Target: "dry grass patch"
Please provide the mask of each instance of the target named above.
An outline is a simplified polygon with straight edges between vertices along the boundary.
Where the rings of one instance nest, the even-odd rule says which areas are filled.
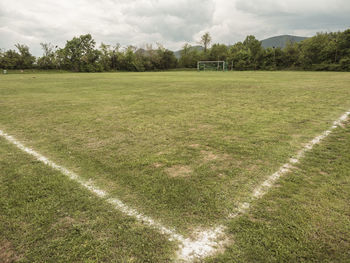
[[[191,168],[189,166],[181,165],[176,165],[171,167],[170,167],[165,170],[167,174],[171,177],[189,177],[192,173],[193,172]]]
[[[217,161],[215,163],[216,168],[217,167],[219,167],[223,168],[227,167],[228,168],[230,164],[234,163],[238,165],[242,164],[241,163],[241,161],[235,160],[228,154],[216,154],[211,151],[205,150],[201,150],[203,151],[200,151],[202,157],[202,161],[206,163],[207,162]]]
[[[0,262],[5,263],[16,262],[19,258],[14,249],[11,243],[6,240],[2,240],[4,241],[0,241]]]
[[[208,151],[202,150],[201,153],[203,156],[204,161],[206,161],[206,162],[215,160],[219,158],[219,156],[210,151]]]
[[[259,169],[261,167],[259,165],[253,164],[247,167],[248,172],[249,171],[255,171]]]
[[[56,228],[56,227],[59,228],[65,228],[69,227],[74,224],[78,222],[73,218],[68,216],[61,218],[58,219],[56,223],[54,223],[53,227]]]
[[[163,164],[159,163],[153,163],[152,167],[153,166],[155,168],[159,168],[163,166]]]

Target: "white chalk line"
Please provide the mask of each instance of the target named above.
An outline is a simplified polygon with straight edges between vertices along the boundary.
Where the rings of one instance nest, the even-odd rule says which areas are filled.
[[[168,235],[170,241],[175,241],[179,243],[179,248],[177,252],[177,261],[188,262],[192,261],[195,259],[205,257],[215,253],[217,246],[221,244],[217,239],[223,235],[223,229],[221,226],[203,231],[195,231],[193,236],[196,238],[187,238],[177,233],[174,229],[163,226],[161,223],[148,216],[142,214],[136,210],[130,207],[120,200],[112,197],[110,198],[108,193],[100,188],[91,180],[83,180],[80,176],[64,167],[57,164],[41,154],[34,150],[25,146],[13,137],[0,130],[0,136],[4,138],[21,150],[34,157],[35,159],[60,172],[81,185],[99,197],[104,199],[116,209],[128,216],[136,218],[136,220],[157,230],[162,234]]]
[[[75,173],[70,171],[62,166],[58,165],[46,157],[31,149],[25,146],[11,136],[0,130],[0,135],[23,151],[33,156],[38,160],[69,177],[71,179],[77,182],[98,196],[104,199],[118,210],[127,215],[135,218],[139,221],[158,230],[160,233],[168,235],[170,241],[176,241],[180,243],[177,253],[177,261],[186,262],[190,262],[196,259],[203,258],[215,254],[222,246],[226,241],[224,235],[225,227],[221,225],[204,231],[195,231],[194,235],[196,239],[190,238],[186,238],[178,233],[173,229],[164,226],[160,223],[152,218],[142,214],[130,207],[120,200],[116,198],[106,198],[110,195],[105,191],[97,187],[91,180],[85,181]],[[319,143],[332,133],[332,131],[343,123],[350,116],[350,110],[341,116],[338,120],[334,121],[332,127],[313,139],[308,143],[298,152],[295,157],[290,159],[289,162],[281,166],[279,170],[270,176],[260,185],[254,189],[249,201],[240,203],[237,207],[236,212],[230,214],[227,218],[233,218],[248,211],[253,201],[264,196],[279,178],[294,169],[293,164],[298,163],[305,153],[311,150],[315,145]]]
[[[345,122],[350,115],[350,111],[348,111],[335,121],[334,121],[332,126],[328,130],[324,131],[321,135],[317,136],[305,145],[302,149],[297,152],[296,156],[280,167],[278,171],[271,175],[257,187],[253,191],[250,197],[250,201],[240,203],[234,213],[229,214],[228,218],[232,219],[238,216],[247,212],[251,206],[252,202],[263,197],[279,178],[286,174],[290,172],[295,168],[293,165],[300,162],[300,160],[304,157],[305,153],[312,150],[314,146],[318,144],[328,136],[332,133],[332,131]],[[219,226],[221,235],[227,229],[223,226]],[[219,236],[212,236],[213,241],[218,240]],[[218,250],[223,244],[221,239],[221,244],[217,243]],[[216,252],[215,251],[210,253],[212,254]]]
[[[271,175],[261,184],[254,189],[250,197],[250,201],[240,203],[237,207],[237,211],[229,215],[229,218],[233,218],[239,215],[248,211],[250,207],[252,202],[257,199],[262,198],[274,184],[278,179],[289,172],[295,168],[293,164],[299,163],[305,154],[307,152],[313,149],[314,146],[318,144],[333,132],[333,130],[344,123],[350,115],[350,111],[346,111],[341,117],[334,121],[332,126],[328,130],[324,131],[321,135],[315,137],[309,142],[300,150],[296,154],[295,158],[290,158],[288,162],[281,166],[278,171]]]

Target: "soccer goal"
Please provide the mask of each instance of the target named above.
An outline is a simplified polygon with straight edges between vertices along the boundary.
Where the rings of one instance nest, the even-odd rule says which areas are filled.
[[[227,70],[227,66],[225,61],[198,61],[197,64],[197,70],[200,71],[225,71]]]

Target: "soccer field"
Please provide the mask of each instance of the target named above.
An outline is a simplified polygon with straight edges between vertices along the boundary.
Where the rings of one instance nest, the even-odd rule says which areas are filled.
[[[12,74],[0,76],[0,130],[53,162],[78,176],[80,180],[73,181],[51,167],[39,163],[9,143],[4,136],[0,138],[1,205],[0,230],[7,246],[11,246],[15,257],[39,261],[49,250],[57,261],[75,261],[79,258],[92,261],[163,262],[180,260],[176,255],[181,239],[196,239],[196,234],[221,226],[219,247],[212,258],[207,260],[227,262],[235,256],[237,261],[259,260],[249,250],[260,251],[252,236],[272,237],[264,227],[255,231],[251,224],[258,224],[247,215],[232,218],[245,202],[259,207],[252,210],[251,217],[259,209],[259,222],[277,211],[281,196],[288,191],[280,192],[284,185],[273,190],[275,197],[267,196],[258,201],[251,200],[253,191],[292,158],[296,158],[301,149],[314,138],[330,128],[337,119],[350,109],[350,73],[280,72],[158,72],[151,73],[44,74]],[[47,246],[28,252],[31,247],[48,238],[50,231],[58,232],[59,242],[51,239]],[[349,145],[349,130],[338,126],[333,136],[340,136],[344,142],[337,149]],[[308,177],[308,164],[319,163],[318,154],[312,161],[301,164],[297,172]],[[340,213],[348,217],[341,226],[349,232],[349,208],[339,205]],[[298,207],[305,197],[290,195],[288,201]],[[28,241],[17,230],[25,226],[34,237]],[[88,188],[103,191],[102,199],[80,186],[88,182]],[[342,148],[340,156],[345,164],[350,162],[346,148]],[[44,207],[32,205],[44,198],[49,212],[43,214]],[[78,224],[81,229],[80,236],[72,236],[72,228]],[[126,208],[113,209],[113,200],[121,201]],[[279,260],[265,251],[261,260]],[[349,165],[344,164],[339,174],[350,173]],[[278,247],[291,245],[281,239],[276,241]],[[275,225],[288,226],[288,220],[284,218]],[[36,224],[45,226],[42,231],[29,227]],[[343,177],[343,185],[349,189],[349,178]],[[71,230],[62,233],[60,224]],[[300,188],[307,183],[296,180]],[[350,247],[348,238],[343,249]],[[337,202],[347,199],[342,195]],[[244,257],[245,250],[251,257]]]

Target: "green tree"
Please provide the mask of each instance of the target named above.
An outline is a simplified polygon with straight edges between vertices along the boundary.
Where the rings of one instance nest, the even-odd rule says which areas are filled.
[[[335,34],[325,33],[318,33],[313,37],[305,40],[300,44],[301,50],[301,54],[299,62],[304,69],[326,70],[329,68],[330,64],[335,63],[335,59],[337,51],[337,38]]]
[[[26,69],[33,68],[33,65],[36,59],[35,58],[30,52],[28,46],[21,44],[16,44],[15,46],[18,50],[20,55],[18,60],[16,64],[18,69]]]
[[[296,43],[288,41],[283,51],[284,51],[284,67],[288,68],[292,68],[298,66],[298,61],[300,54],[300,52],[299,45]]]
[[[343,57],[340,61],[340,69],[346,71],[350,71],[350,56],[346,57]]]
[[[7,51],[2,53],[1,60],[1,62],[0,63],[2,68],[7,69],[19,69],[20,62],[21,58],[19,53],[18,53],[14,50],[7,50]]]
[[[40,43],[41,47],[42,47],[43,53],[42,57],[39,58],[37,62],[39,68],[44,69],[52,69],[57,68],[56,59],[56,54],[55,47],[50,43]]]
[[[0,51],[0,69],[3,69],[4,68],[3,61],[5,53],[1,48]]]
[[[166,69],[175,68],[177,65],[177,60],[173,52],[169,50],[164,48],[162,45],[158,44],[157,53],[158,58],[159,56],[159,69],[166,70]]]
[[[121,55],[122,57],[120,50],[121,45],[118,42],[117,44],[111,47],[111,59],[112,61],[111,66],[113,70],[118,70],[120,69],[120,65]]]
[[[186,43],[185,43],[180,53],[180,58],[179,62],[181,66],[181,67],[185,67],[185,68],[190,66],[191,62],[190,61],[190,54],[191,48],[192,48],[190,44]]]
[[[201,36],[200,44],[202,44],[204,48],[204,53],[206,53],[211,41],[212,40],[210,35],[209,32],[206,32],[205,34]]]
[[[145,69],[143,65],[142,61],[139,56],[136,55],[135,50],[136,52],[136,47],[130,45],[130,46],[127,47],[122,54],[121,61],[121,68],[122,70],[131,71],[144,71]]]
[[[162,64],[162,55],[165,49],[161,44],[157,43],[157,49],[153,49],[153,47],[151,44],[147,46],[147,51],[143,53],[145,61],[147,59],[148,59],[150,64],[151,70],[153,70],[162,69],[163,65]]]
[[[348,29],[341,33],[339,33],[337,41],[338,41],[338,55],[339,59],[341,58],[350,56],[350,29]]]
[[[240,49],[235,55],[235,57],[233,61],[234,68],[238,70],[246,70],[250,69],[251,65],[250,60],[251,56],[251,52],[249,50],[245,49]]]
[[[113,52],[111,46],[103,43],[101,43],[100,48],[99,47],[100,51],[99,63],[104,71],[110,71],[112,68],[113,56]]]
[[[255,70],[259,68],[261,60],[263,54],[262,50],[263,51],[261,44],[261,42],[256,39],[255,36],[251,35],[247,36],[243,43],[244,46],[250,55],[250,63],[251,67]]]
[[[62,57],[63,55],[63,64],[65,68],[75,71],[84,71],[89,72],[98,71],[102,70],[101,66],[98,62],[99,58],[101,54],[100,51],[95,49],[95,42],[90,34],[86,34],[79,37],[74,37],[72,40],[68,41],[62,51],[60,51]]]
[[[186,68],[195,68],[197,64],[197,63],[200,59],[200,54],[197,49],[192,47],[192,46],[187,43],[186,43],[181,51],[181,57],[179,61],[180,66]]]
[[[246,65],[248,61],[248,55],[249,55],[244,46],[242,42],[237,42],[237,43],[230,47],[228,51],[228,55],[227,59],[231,69],[242,70],[246,69]]]
[[[275,70],[277,69],[276,56],[275,48],[268,48],[264,50],[263,55],[263,61],[261,67],[262,69],[267,70]]]
[[[224,44],[215,44],[210,48],[209,53],[209,60],[215,60],[226,61],[226,60],[228,56],[228,47]]]

